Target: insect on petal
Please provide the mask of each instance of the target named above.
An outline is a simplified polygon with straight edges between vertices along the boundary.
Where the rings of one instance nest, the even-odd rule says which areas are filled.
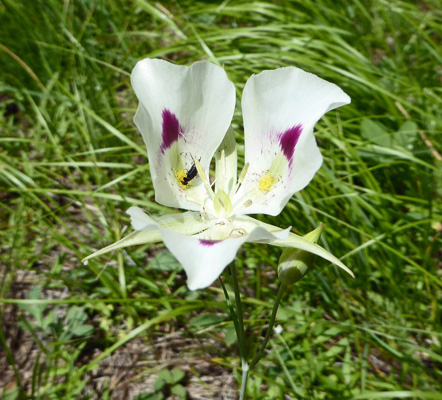
[[[229,127],[233,114],[235,103],[235,89],[222,68],[207,62],[198,62],[189,67],[175,65],[162,60],[146,59],[137,63],[131,75],[132,84],[139,101],[139,105],[134,121],[141,133],[146,144],[156,201],[163,205],[198,211],[202,207],[194,199],[204,199],[206,190],[192,170],[194,160],[198,159],[207,175],[211,159]]]

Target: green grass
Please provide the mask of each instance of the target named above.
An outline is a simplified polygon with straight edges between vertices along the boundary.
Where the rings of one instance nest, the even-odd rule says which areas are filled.
[[[248,1],[173,1],[169,2],[80,0],[74,2],[51,0],[20,1],[4,0],[0,5],[0,274],[0,364],[0,391],[4,399],[84,399],[135,398],[137,393],[151,393],[160,372],[165,393],[181,385],[192,399],[235,397],[239,365],[221,289],[216,285],[200,292],[188,292],[184,274],[160,247],[137,246],[81,265],[81,258],[131,232],[125,210],[135,204],[154,214],[166,211],[155,202],[144,145],[132,121],[137,103],[128,79],[135,62],[145,57],[158,57],[186,65],[201,59],[222,65],[238,89],[238,102],[233,124],[242,158],[243,154],[242,122],[239,98],[249,75],[286,65],[301,67],[339,85],[352,97],[352,104],[326,115],[315,128],[325,163],[310,185],[295,195],[281,215],[265,220],[303,234],[325,223],[321,244],[339,257],[357,274],[354,280],[323,261],[284,298],[277,318],[283,332],[274,335],[265,357],[251,374],[249,385],[249,399],[442,399],[441,291],[442,287],[442,158],[442,11],[441,1]],[[250,244],[237,254],[250,337],[261,337],[276,294],[278,249]],[[163,371],[176,367],[187,374],[174,380]]]

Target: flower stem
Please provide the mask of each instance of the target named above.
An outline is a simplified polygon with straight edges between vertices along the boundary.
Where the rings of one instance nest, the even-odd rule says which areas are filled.
[[[241,297],[238,280],[238,272],[236,264],[232,263],[230,266],[230,269],[235,297],[236,309],[237,320],[238,326],[237,335],[240,351],[241,360],[242,376],[240,396],[240,400],[244,400],[245,399],[247,380],[248,378],[249,366],[247,362],[247,352],[245,331],[244,324],[244,319],[242,307]]]
[[[237,316],[233,307],[230,297],[222,279],[220,275],[219,280],[221,285],[225,296],[229,311],[230,317],[231,318],[234,325],[236,336],[238,340],[238,344],[239,348],[240,358],[243,359],[243,350],[239,343],[240,331],[240,329]]]
[[[245,335],[244,322],[243,315],[241,298],[238,281],[237,270],[236,264],[234,262],[230,265],[230,269],[233,285],[234,293],[235,295],[236,311],[238,319],[239,331],[238,339],[239,345],[242,351],[242,360],[247,361],[247,353]]]
[[[250,364],[250,368],[253,368],[260,360],[263,356],[265,349],[271,335],[275,321],[278,308],[283,295],[287,287],[284,283],[281,283],[276,297],[271,316],[266,334],[263,342],[262,343],[258,352]]]

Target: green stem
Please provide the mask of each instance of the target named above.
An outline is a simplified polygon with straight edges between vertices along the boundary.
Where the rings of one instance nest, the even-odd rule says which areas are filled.
[[[241,359],[242,374],[242,378],[240,396],[240,400],[244,400],[245,398],[247,381],[248,377],[249,366],[247,362],[247,353],[245,333],[244,324],[244,320],[242,306],[241,297],[238,280],[238,271],[235,263],[234,262],[230,265],[230,269],[235,297],[236,309],[238,320],[238,329],[237,336],[240,349]]]
[[[242,349],[242,360],[247,361],[247,356],[245,334],[244,323],[242,307],[241,298],[238,281],[237,270],[236,264],[233,262],[230,266],[230,270],[233,283],[233,286],[235,297],[236,308],[238,320],[239,330],[238,340],[240,348]]]
[[[277,311],[281,300],[287,286],[282,282],[279,288],[272,312],[267,331],[266,335],[262,343],[258,352],[250,364],[250,368],[253,368],[260,360],[263,356],[265,349],[271,335],[276,318]]]
[[[222,279],[220,275],[219,280],[221,285],[225,296],[229,311],[230,316],[234,325],[235,330],[238,341],[239,348],[240,358],[243,359],[243,352],[241,346],[239,345],[240,329],[237,316],[235,312],[229,295]]]

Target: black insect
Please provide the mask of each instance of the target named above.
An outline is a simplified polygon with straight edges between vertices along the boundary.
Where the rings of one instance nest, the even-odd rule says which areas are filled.
[[[181,180],[181,184],[187,186],[191,180],[195,178],[198,174],[198,172],[195,163],[193,163],[193,164],[189,170],[187,172],[186,176]]]

